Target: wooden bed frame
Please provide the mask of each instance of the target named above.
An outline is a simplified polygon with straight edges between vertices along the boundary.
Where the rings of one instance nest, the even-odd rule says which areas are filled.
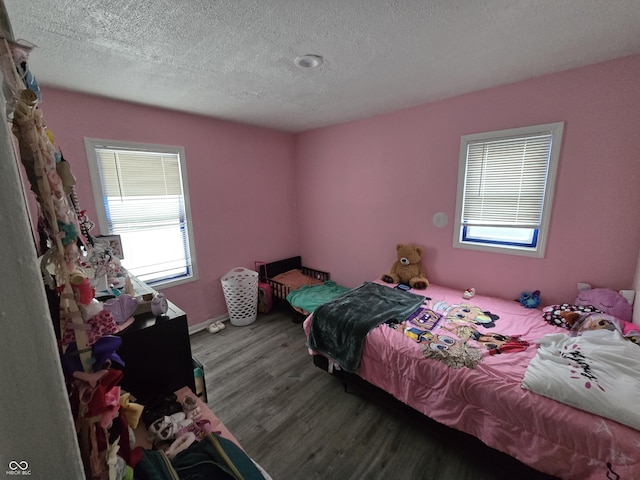
[[[300,324],[306,317],[300,312],[295,309],[287,302],[286,298],[291,290],[288,286],[272,279],[277,275],[295,269],[301,270],[303,274],[318,280],[325,281],[330,280],[330,273],[315,269],[302,265],[301,256],[297,256],[273,262],[260,264],[258,270],[260,283],[266,283],[270,286],[271,290],[273,305],[290,311],[293,321]]]

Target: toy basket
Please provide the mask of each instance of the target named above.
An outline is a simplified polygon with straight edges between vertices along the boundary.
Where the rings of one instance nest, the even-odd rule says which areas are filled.
[[[225,274],[221,279],[223,290],[231,324],[235,326],[245,326],[254,322],[257,317],[258,293],[258,273],[243,267],[237,267]]]

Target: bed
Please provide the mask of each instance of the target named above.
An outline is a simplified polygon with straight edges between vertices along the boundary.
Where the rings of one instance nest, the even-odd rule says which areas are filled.
[[[440,423],[475,436],[492,448],[501,451],[542,472],[565,479],[640,479],[640,431],[624,423],[571,406],[564,402],[532,391],[523,385],[523,379],[530,363],[538,356],[538,350],[556,338],[573,338],[566,329],[547,323],[542,317],[542,310],[523,307],[519,302],[478,295],[468,300],[463,299],[460,291],[434,285],[425,290],[402,291],[380,281],[365,283],[349,293],[320,307],[303,322],[309,349],[315,364],[340,375],[355,375],[389,393],[422,414]],[[627,387],[630,396],[620,400],[630,406],[624,414],[638,421],[636,403],[640,397],[635,387]],[[362,328],[352,326],[363,318],[377,317]],[[603,386],[611,390],[605,379],[600,378],[600,385],[592,381],[594,392]],[[585,383],[578,367],[577,381]],[[366,300],[372,291],[375,295],[373,301]],[[640,350],[640,346],[625,346],[629,348]],[[637,369],[631,375],[640,376]]]
[[[273,303],[277,306],[282,306],[290,310],[293,321],[300,323],[320,305],[348,291],[348,289],[332,281],[328,272],[323,271],[304,266],[300,255],[268,263],[257,263],[260,282],[268,284],[271,292]]]

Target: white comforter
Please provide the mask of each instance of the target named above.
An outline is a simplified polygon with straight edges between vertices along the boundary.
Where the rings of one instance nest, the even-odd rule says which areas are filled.
[[[525,374],[522,386],[536,393],[589,412],[614,420],[631,427],[640,430],[640,410],[638,403],[640,396],[640,346],[626,339],[616,330],[596,330],[583,332],[581,336],[573,337],[563,333],[547,334],[537,341],[539,347],[536,355],[529,364]]]

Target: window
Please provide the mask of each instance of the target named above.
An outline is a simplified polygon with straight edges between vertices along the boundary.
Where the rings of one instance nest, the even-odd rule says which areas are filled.
[[[543,257],[550,215],[555,179],[564,123],[555,123],[500,131],[462,136],[461,140],[454,246],[459,247],[539,257]]]
[[[85,146],[89,163],[100,232],[105,235],[115,234],[120,235],[124,258],[121,265],[141,280],[154,286],[180,283],[196,278],[195,261],[184,151],[182,147],[137,144],[85,138]]]

